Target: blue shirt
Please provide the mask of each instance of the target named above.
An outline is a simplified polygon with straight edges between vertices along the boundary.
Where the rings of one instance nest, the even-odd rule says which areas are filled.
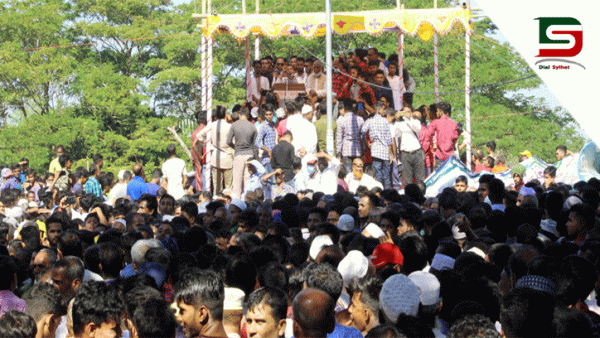
[[[136,200],[140,198],[142,194],[147,193],[148,193],[148,186],[141,177],[137,176],[134,176],[132,180],[131,179],[127,185],[127,195],[131,197],[129,198],[133,201]]]
[[[327,338],[364,338],[364,337],[361,332],[357,329],[353,327],[344,326],[337,323],[337,320],[333,332],[329,334],[327,334]]]
[[[84,187],[86,193],[95,195],[97,197],[101,198],[103,197],[102,193],[103,193],[101,184],[100,183],[96,178],[92,176],[91,178],[90,176]]]
[[[148,190],[148,194],[155,196],[156,196],[158,191],[160,188],[161,187],[157,184],[153,183],[148,183],[147,186]]]

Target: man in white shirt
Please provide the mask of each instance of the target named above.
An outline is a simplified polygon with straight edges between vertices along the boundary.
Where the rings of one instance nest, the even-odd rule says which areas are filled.
[[[302,188],[301,190],[309,189],[315,192],[321,191],[325,194],[333,194],[337,192],[338,173],[340,169],[341,163],[338,159],[324,152],[320,152],[315,155],[311,154],[307,154],[305,158],[305,165],[302,170],[305,173],[301,177],[302,182],[296,182],[296,187]]]
[[[296,73],[295,75],[297,84],[298,83],[303,83],[305,84],[307,80],[307,75],[304,68],[304,59],[302,58],[296,58],[295,62],[293,65]]]
[[[321,62],[318,60],[313,63],[313,73],[309,75],[306,81],[306,91],[308,94],[309,98],[321,98],[325,97],[326,93],[326,76],[323,72],[323,67]]]
[[[360,186],[364,186],[370,190],[375,187],[383,189],[383,185],[373,177],[369,175],[364,173],[364,161],[360,158],[355,158],[352,163],[352,172],[348,174],[345,178],[345,180],[348,185],[349,191],[355,194],[357,189]]]
[[[313,123],[311,122],[314,114],[312,108],[307,105],[302,107],[302,116],[297,113],[289,117],[286,127],[292,133],[293,139],[292,144],[296,152],[297,156],[302,157],[309,153],[312,154],[316,154],[318,139],[316,129]]]
[[[261,95],[261,91],[270,89],[269,81],[266,77],[262,76],[262,65],[260,60],[255,60],[253,64],[254,69],[254,73],[250,80],[250,86],[251,100],[257,107],[260,103]]]
[[[401,157],[404,180],[406,184],[410,184],[414,181],[424,190],[425,169],[424,156],[419,139],[419,133],[421,130],[421,121],[413,116],[412,108],[405,106],[403,109],[404,119],[397,124],[397,134],[394,138],[400,138],[399,146]]]
[[[169,156],[169,159],[163,163],[162,167],[163,177],[167,183],[167,192],[177,200],[184,196],[185,193],[184,188],[187,182],[187,176],[185,172],[186,166],[185,161],[177,157],[176,152],[176,148],[174,144],[170,144],[167,148],[167,152]]]

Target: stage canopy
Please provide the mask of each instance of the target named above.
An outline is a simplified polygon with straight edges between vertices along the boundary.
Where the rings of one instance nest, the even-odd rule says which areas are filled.
[[[441,35],[446,35],[454,31],[463,33],[471,31],[470,10],[459,8],[444,8],[442,9],[397,9],[354,12],[346,12],[332,13],[333,17],[332,23],[334,31],[338,34],[359,33],[365,33],[376,35],[389,31],[398,31],[398,27],[405,34],[413,37],[417,36],[424,41],[429,41],[435,32]],[[301,36],[305,38],[324,36],[326,32],[326,18],[325,13],[291,13],[287,14],[242,14],[210,16],[202,26],[203,33],[208,36],[218,33],[230,34],[242,40],[250,35],[263,35],[273,39],[285,36]]]

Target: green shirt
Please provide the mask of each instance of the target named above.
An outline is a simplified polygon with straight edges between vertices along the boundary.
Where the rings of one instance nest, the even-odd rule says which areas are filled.
[[[326,116],[322,116],[320,119],[314,122],[318,138],[318,147],[320,151],[327,151],[326,143],[327,129],[327,120]],[[335,138],[337,130],[337,125],[335,120],[332,121],[333,141],[333,145],[334,155],[335,157]]]

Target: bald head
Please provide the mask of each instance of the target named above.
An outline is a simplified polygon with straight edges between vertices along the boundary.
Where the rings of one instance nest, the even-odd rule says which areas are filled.
[[[293,329],[295,337],[326,337],[327,334],[333,332],[335,325],[335,303],[327,293],[317,289],[307,288],[298,294],[293,301],[294,325]]]
[[[135,163],[133,167],[133,171],[135,176],[139,176],[139,177],[143,176],[143,167],[141,163]]]

